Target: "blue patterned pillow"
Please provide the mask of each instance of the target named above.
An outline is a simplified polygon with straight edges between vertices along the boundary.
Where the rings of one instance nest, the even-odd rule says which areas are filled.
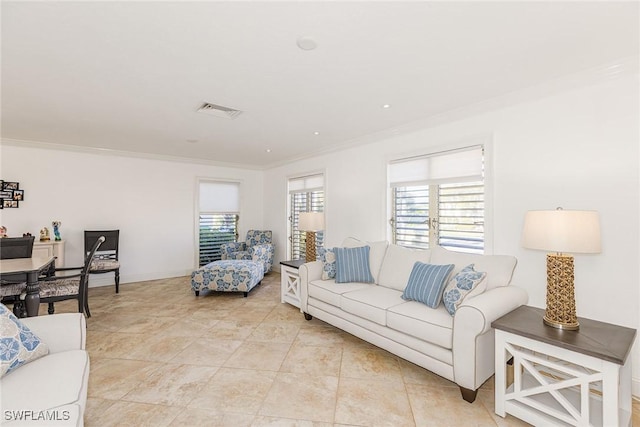
[[[360,282],[373,284],[374,280],[370,270],[369,258],[370,246],[363,246],[352,248],[334,248],[336,263],[336,275],[335,279],[336,283]]]
[[[328,249],[321,246],[318,250],[318,257],[323,264],[322,279],[325,280],[334,279],[336,275],[336,262],[335,254],[333,249]]]
[[[23,365],[48,354],[49,350],[48,346],[44,343],[28,328],[4,305],[0,303],[0,378]]]
[[[402,299],[417,301],[423,303],[432,308],[436,308],[442,300],[442,294],[446,281],[454,267],[454,264],[440,265],[436,265],[416,262],[413,267],[406,287],[402,295]]]
[[[453,316],[467,294],[471,292],[486,276],[486,272],[476,272],[474,269],[474,264],[471,264],[464,268],[450,280],[445,289],[443,295],[443,302],[448,312]]]

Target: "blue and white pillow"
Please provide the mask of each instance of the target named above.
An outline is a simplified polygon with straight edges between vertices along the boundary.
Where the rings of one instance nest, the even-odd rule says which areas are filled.
[[[49,350],[48,345],[44,343],[26,326],[4,305],[0,303],[0,378],[21,366],[48,354]]]
[[[443,295],[443,302],[448,312],[453,316],[457,310],[458,307],[466,296],[468,294],[482,282],[486,276],[486,272],[476,272],[473,263],[464,268],[450,280],[445,289]]]
[[[360,282],[373,284],[374,280],[370,270],[369,258],[370,246],[363,246],[352,248],[334,248],[336,263],[336,274],[335,279],[336,283]]]
[[[334,279],[336,275],[336,260],[334,250],[322,247],[318,248],[318,258],[323,264],[322,279],[325,280]]]
[[[428,264],[416,261],[413,267],[406,287],[402,295],[402,299],[417,301],[435,309],[439,305],[442,300],[442,293],[450,274],[454,267],[453,264],[440,265]]]

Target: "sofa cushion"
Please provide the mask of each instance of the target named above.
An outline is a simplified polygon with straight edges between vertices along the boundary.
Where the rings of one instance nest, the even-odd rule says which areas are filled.
[[[443,293],[443,303],[449,314],[453,316],[459,306],[467,295],[471,292],[486,278],[486,272],[477,272],[474,268],[474,264],[470,264],[451,278],[447,284]]]
[[[340,307],[347,312],[382,325],[386,325],[386,309],[405,302],[401,299],[401,292],[391,289],[378,286],[373,286],[366,288],[353,291],[342,294]]]
[[[371,273],[375,283],[379,283],[378,281],[381,267],[386,253],[387,248],[389,245],[388,241],[382,241],[366,242],[350,237],[343,240],[342,246],[347,248],[354,247],[369,246],[370,248],[369,260]]]
[[[369,258],[370,246],[362,246],[364,247],[346,248],[334,248],[334,252],[336,257],[336,273],[335,282],[340,283],[359,282],[370,283],[374,282],[370,269]]]
[[[443,305],[433,310],[420,302],[410,301],[402,304],[391,307],[387,310],[387,326],[393,329],[404,333],[425,341],[448,349],[452,349],[453,323],[453,318],[449,315]]]
[[[425,263],[430,263],[431,251],[429,250],[414,249],[406,248],[393,244],[388,246],[381,268],[377,283],[382,286],[397,290],[404,291],[414,264],[418,261]]]
[[[0,377],[4,377],[7,374],[26,364],[44,356],[50,352],[47,344],[43,342],[4,305],[0,303]]]
[[[322,275],[322,279],[325,280],[334,279],[336,274],[336,270],[335,255],[334,250],[329,248],[320,247],[318,250],[318,259],[322,262],[323,266]]]
[[[44,357],[40,358],[2,378],[1,389],[1,403],[2,413],[6,410],[42,410],[77,403],[83,408],[86,402],[87,384],[89,372],[89,357],[87,352],[83,350],[73,350],[50,354]]]
[[[310,282],[308,288],[308,293],[309,297],[322,301],[333,306],[340,307],[341,301],[341,295],[347,292],[353,291],[365,288],[369,288],[376,285],[355,282],[351,283],[338,284],[333,280],[315,280],[317,281]]]
[[[402,295],[402,299],[416,301],[424,304],[431,308],[436,308],[442,302],[442,293],[452,270],[453,270],[454,264],[438,265],[416,262],[413,267],[406,287]]]
[[[431,263],[436,264],[456,264],[452,274],[456,274],[469,264],[474,264],[477,271],[486,272],[486,279],[481,282],[474,290],[467,295],[467,299],[479,294],[486,290],[508,285],[511,281],[513,273],[517,263],[517,259],[513,256],[501,255],[488,255],[472,254],[450,251],[438,246],[432,247]]]

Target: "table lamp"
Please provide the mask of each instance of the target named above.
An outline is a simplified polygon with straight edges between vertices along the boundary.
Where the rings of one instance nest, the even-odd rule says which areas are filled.
[[[299,214],[298,230],[306,231],[306,241],[305,258],[306,262],[311,262],[316,260],[316,238],[315,233],[324,229],[324,214],[321,212],[303,212]]]
[[[547,254],[547,286],[545,315],[543,320],[546,325],[560,329],[571,330],[580,329],[576,314],[574,283],[574,257],[567,253],[600,253],[601,247],[599,216],[596,211],[587,211],[565,210],[558,208],[556,210],[536,211],[530,211],[526,213],[522,236],[522,246],[531,249],[544,250],[552,252]]]

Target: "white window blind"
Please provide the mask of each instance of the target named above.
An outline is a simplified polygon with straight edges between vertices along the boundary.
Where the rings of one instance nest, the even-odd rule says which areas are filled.
[[[437,184],[451,182],[469,182],[482,180],[483,170],[483,150],[481,146],[471,147],[427,155],[392,161],[389,166],[389,181],[392,187],[405,187],[410,185],[431,184]]]

